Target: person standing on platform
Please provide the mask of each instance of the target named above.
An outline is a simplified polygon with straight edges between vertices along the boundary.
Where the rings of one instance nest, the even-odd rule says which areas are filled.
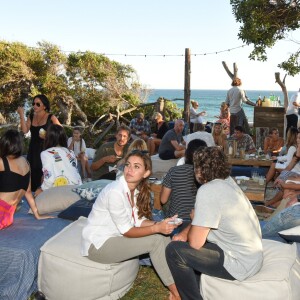
[[[32,191],[36,191],[37,188],[41,186],[42,174],[43,176],[42,168],[42,164],[40,155],[43,150],[45,136],[47,129],[50,124],[54,124],[61,125],[57,118],[52,114],[50,112],[50,103],[48,99],[45,95],[41,94],[37,95],[33,98],[32,106],[33,110],[29,117],[25,120],[23,107],[18,107],[17,112],[20,117],[20,121],[21,129],[24,134],[28,133],[30,130],[31,136],[27,157],[28,162],[29,161],[31,169],[31,187]]]
[[[234,132],[234,128],[237,126],[242,126],[245,130],[246,133],[249,134],[250,130],[247,118],[244,111],[242,107],[243,102],[254,107],[256,104],[250,101],[247,97],[244,90],[241,88],[242,82],[240,78],[237,77],[233,79],[232,83],[232,87],[227,93],[226,101],[225,101],[228,106],[229,104],[230,112],[230,134],[231,136]]]
[[[297,93],[293,94],[290,99],[288,105],[286,112],[286,118],[287,122],[286,133],[287,134],[289,128],[292,127],[298,128],[298,110],[300,106],[300,88]]]

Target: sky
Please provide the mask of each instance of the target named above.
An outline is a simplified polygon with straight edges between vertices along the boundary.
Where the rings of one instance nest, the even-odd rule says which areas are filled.
[[[248,57],[253,47],[249,46],[239,47],[244,45],[238,38],[239,25],[233,15],[229,0],[204,1],[200,0],[86,0],[38,0],[17,0],[1,2],[0,39],[12,42],[21,42],[29,46],[37,46],[38,41],[46,41],[59,46],[62,51],[91,51],[107,55],[111,59],[130,65],[137,71],[140,83],[151,89],[184,89],[184,81],[185,49],[189,47],[191,54],[191,89],[227,89],[231,87],[231,80],[222,65],[224,60],[232,71],[234,61],[238,67],[238,75],[242,79],[244,90],[258,90],[277,91],[282,89],[275,81],[275,72],[280,72],[282,80],[285,72],[277,67],[280,62],[288,58],[289,54],[298,49],[299,45],[288,40],[281,41],[268,51],[268,62],[250,61]],[[300,74],[294,77],[288,76],[286,80],[287,91],[297,91],[300,86]],[[293,38],[300,41],[300,31],[293,33]]]

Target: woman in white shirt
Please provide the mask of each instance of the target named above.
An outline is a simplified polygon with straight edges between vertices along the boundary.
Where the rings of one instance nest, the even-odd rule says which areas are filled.
[[[193,127],[193,126],[195,123],[199,123],[201,124],[203,123],[203,119],[202,116],[206,115],[206,112],[204,111],[198,113],[197,110],[199,107],[199,103],[197,101],[191,100],[190,117],[190,132],[192,133],[194,132]]]
[[[80,128],[76,127],[73,130],[73,136],[69,138],[67,142],[68,148],[69,150],[73,150],[75,154],[78,161],[80,161],[82,172],[83,178],[86,179],[91,178],[91,172],[90,167],[88,162],[88,158],[85,152],[86,152],[86,144],[83,138],[82,139]]]
[[[155,222],[151,220],[150,196],[150,190],[148,179],[151,173],[151,160],[149,156],[138,150],[133,150],[125,159],[124,175],[104,188],[99,195],[88,218],[88,222],[82,233],[82,255],[94,261],[105,264],[116,263],[124,261],[145,253],[149,253],[154,267],[163,282],[170,290],[170,299],[180,299],[172,276],[166,262],[165,253],[165,249],[170,241],[170,237],[163,236],[171,233],[178,226],[168,223],[173,218],[168,218],[160,222]]]
[[[81,178],[79,173],[77,169],[77,160],[74,152],[67,148],[67,138],[63,126],[53,124],[48,127],[46,134],[45,144],[44,148],[47,149],[41,152],[41,156],[43,175],[43,181],[41,186],[35,193],[35,197],[44,190],[48,189],[52,187],[60,186],[65,185],[78,185],[82,184]]]
[[[287,136],[286,145],[287,153],[288,154],[275,157],[272,157],[273,161],[266,175],[266,183],[270,182],[274,177],[277,171],[279,173],[283,170],[289,165],[292,160],[293,156],[296,151],[297,143],[297,139],[298,129],[293,127],[290,127],[288,131]]]

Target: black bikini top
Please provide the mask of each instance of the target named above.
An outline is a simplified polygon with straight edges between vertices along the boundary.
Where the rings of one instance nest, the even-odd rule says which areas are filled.
[[[14,192],[19,190],[22,189],[26,191],[28,187],[30,180],[30,171],[28,171],[28,173],[23,176],[15,172],[12,172],[9,167],[8,161],[6,157],[3,157],[4,171],[0,171],[0,192]]]

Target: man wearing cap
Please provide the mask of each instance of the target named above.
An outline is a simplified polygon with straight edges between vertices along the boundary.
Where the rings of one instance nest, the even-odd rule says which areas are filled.
[[[131,130],[131,134],[132,139],[143,138],[146,142],[151,132],[151,128],[149,123],[148,121],[144,119],[144,114],[142,113],[138,113],[136,116],[136,118],[132,119],[129,126]]]

